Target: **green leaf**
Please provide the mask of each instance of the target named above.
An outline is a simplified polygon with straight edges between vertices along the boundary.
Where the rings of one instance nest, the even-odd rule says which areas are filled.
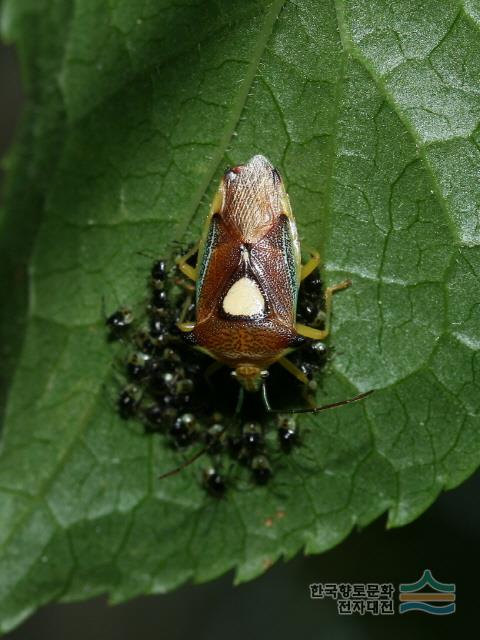
[[[106,591],[115,603],[141,593],[164,592],[188,580],[203,582],[234,568],[237,582],[256,577],[280,557],[324,551],[339,543],[356,526],[364,526],[387,511],[390,527],[412,522],[443,490],[456,486],[475,470],[480,460],[480,182],[480,12],[474,0],[417,0],[256,1],[200,0],[174,4],[169,0],[81,0],[4,0],[2,18],[4,36],[18,44],[28,102],[16,149],[11,156],[1,239],[2,376],[9,379],[0,464],[0,626],[6,631],[44,602],[87,598]],[[364,402],[303,420],[305,446],[283,459],[270,486],[230,492],[225,500],[211,500],[198,484],[198,464],[161,483],[157,476],[180,461],[160,438],[144,436],[139,425],[120,421],[114,409],[116,389],[115,352],[105,339],[101,299],[109,310],[144,298],[148,262],[137,251],[168,256],[172,242],[195,240],[222,168],[260,153],[267,155],[284,173],[302,237],[324,253],[326,282],[351,277],[355,286],[335,298],[332,340],[337,354],[323,380],[319,401],[330,401],[375,387],[376,393]]]

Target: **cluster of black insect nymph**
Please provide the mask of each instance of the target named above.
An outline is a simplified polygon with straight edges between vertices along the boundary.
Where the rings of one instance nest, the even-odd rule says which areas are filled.
[[[147,434],[159,434],[167,444],[180,452],[178,469],[165,470],[164,477],[177,473],[203,455],[210,461],[202,476],[203,486],[213,497],[221,497],[232,483],[230,471],[235,464],[247,468],[255,484],[263,485],[269,481],[273,472],[273,459],[280,453],[289,453],[301,442],[294,416],[280,415],[274,418],[265,412],[257,394],[246,394],[246,402],[239,413],[235,409],[239,388],[226,367],[209,376],[210,358],[191,347],[183,338],[177,323],[194,320],[194,286],[180,277],[174,261],[156,260],[152,266],[149,281],[149,300],[144,311],[138,315],[128,308],[120,308],[106,319],[109,340],[120,340],[128,350],[122,373],[125,383],[118,396],[117,407],[121,418],[140,420]],[[322,286],[318,271],[314,271],[302,284],[299,295],[298,321],[320,327],[323,321]],[[301,349],[290,357],[311,381],[310,390],[315,390],[314,377],[325,364],[327,354],[324,345],[314,343]],[[277,437],[266,437],[274,428]],[[273,395],[275,399],[275,388],[272,380]]]

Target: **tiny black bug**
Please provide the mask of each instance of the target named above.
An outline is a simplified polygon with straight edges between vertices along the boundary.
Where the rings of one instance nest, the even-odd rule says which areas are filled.
[[[164,409],[161,405],[157,404],[152,404],[144,409],[144,416],[149,424],[157,426],[161,426],[164,421]]]
[[[209,453],[214,454],[222,452],[224,448],[225,440],[225,426],[219,423],[215,423],[210,427],[208,428],[206,432],[204,437],[204,441]]]
[[[210,468],[204,472],[204,486],[207,491],[210,495],[214,497],[219,498],[223,497],[226,491],[226,484],[225,480],[221,474],[214,468]]]
[[[157,309],[162,309],[166,306],[167,302],[167,295],[164,289],[154,289],[152,296],[152,306]]]
[[[137,387],[133,385],[129,385],[122,391],[118,399],[118,408],[120,415],[124,420],[134,415],[138,406],[140,391]]]
[[[176,419],[170,430],[170,434],[173,438],[179,447],[185,447],[192,443],[196,438],[197,433],[196,432],[197,421],[194,415],[190,413],[184,413]]]
[[[293,447],[299,444],[299,437],[297,428],[295,423],[295,419],[291,416],[280,419],[277,433],[280,446],[285,453],[289,453]]]
[[[151,271],[151,275],[152,281],[157,282],[157,281],[164,282],[167,272],[166,262],[163,260],[156,260],[153,264]]]
[[[125,333],[127,329],[129,329],[132,323],[134,318],[133,314],[131,310],[127,308],[121,308],[114,312],[107,318],[105,322],[111,333],[112,337],[119,337]]]
[[[132,379],[137,381],[146,376],[148,372],[148,364],[150,360],[150,356],[147,354],[138,352],[140,353],[134,353],[129,359],[126,366],[128,376]]]
[[[262,485],[266,484],[272,476],[272,471],[271,466],[266,456],[262,455],[258,455],[253,458],[251,464],[251,468],[254,479],[257,484]]]
[[[261,427],[256,423],[248,423],[243,426],[242,433],[242,442],[244,447],[249,451],[255,451],[259,449],[263,444],[263,435]]]

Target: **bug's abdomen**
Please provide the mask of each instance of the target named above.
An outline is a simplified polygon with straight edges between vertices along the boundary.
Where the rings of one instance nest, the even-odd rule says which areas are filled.
[[[207,349],[215,358],[231,367],[235,367],[239,364],[246,363],[257,364],[262,368],[267,367],[278,359],[287,348],[297,345],[302,340],[294,329],[269,319],[252,321],[246,318],[235,320],[212,317],[201,323],[197,324],[193,332],[197,344]]]

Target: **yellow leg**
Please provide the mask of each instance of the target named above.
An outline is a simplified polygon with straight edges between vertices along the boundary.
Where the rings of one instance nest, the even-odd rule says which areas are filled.
[[[329,335],[330,329],[330,324],[332,305],[332,297],[335,292],[348,288],[352,284],[351,280],[346,280],[338,284],[328,287],[325,291],[325,327],[322,331],[299,323],[296,324],[296,330],[299,335],[315,340],[324,340]]]
[[[300,335],[307,338],[314,340],[323,340],[327,337],[329,332],[327,329],[321,330],[316,329],[300,323],[296,323],[296,332]]]
[[[185,319],[192,302],[192,296],[188,295],[185,300],[183,304],[181,312],[178,318],[177,325],[177,326],[191,324],[193,329],[193,325],[194,326],[192,322],[185,322]]]
[[[199,245],[197,242],[192,249],[182,256],[176,260],[177,265],[181,272],[186,276],[195,282],[197,279],[197,269],[188,264],[188,260],[198,252]]]
[[[181,323],[177,323],[177,326],[180,330],[181,331],[186,333],[191,332],[194,328],[196,323],[192,322],[179,322]]]
[[[282,366],[302,383],[308,385],[309,381],[306,375],[297,367],[290,361],[286,357],[281,357],[277,362]]]
[[[194,293],[195,291],[195,284],[186,281],[183,277],[180,277],[175,279],[175,284],[182,288],[186,291],[190,293]]]
[[[312,257],[308,260],[306,264],[301,266],[300,281],[302,281],[307,277],[319,266],[321,262],[320,255],[317,251],[311,251]]]

